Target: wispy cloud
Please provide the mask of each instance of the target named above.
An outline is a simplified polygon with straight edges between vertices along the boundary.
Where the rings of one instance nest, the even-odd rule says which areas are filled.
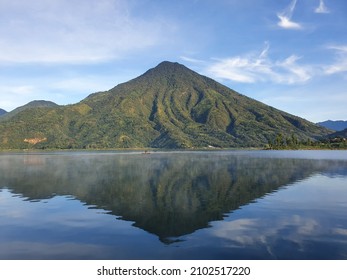
[[[33,1],[1,0],[0,17],[2,21],[0,28],[0,62],[15,63],[41,62],[46,63],[90,63],[122,57],[131,51],[142,50],[162,42],[165,34],[163,30],[170,33],[169,22],[160,20],[159,16],[146,21],[132,15],[132,4],[127,1],[111,0],[86,1],[82,3],[76,0],[53,0],[49,1],[39,0]]]
[[[325,73],[329,75],[334,74],[345,72],[347,72],[347,45],[337,45],[333,46],[329,46],[328,49],[330,49],[336,52],[336,57],[335,62],[331,64],[324,67],[325,71]]]
[[[291,20],[296,4],[297,0],[293,0],[289,5],[289,6],[285,8],[282,12],[277,13],[277,17],[279,18],[278,26],[285,29],[302,29],[302,28],[301,24],[298,23]]]
[[[185,56],[180,56],[180,59],[184,60],[183,61],[195,63],[204,63],[204,61],[202,60],[197,59]]]
[[[266,41],[263,49],[259,51],[255,51],[231,57],[221,58],[215,58],[211,61],[203,63],[199,60],[187,58],[187,61],[197,64],[203,65],[205,74],[217,79],[233,81],[241,83],[246,83],[269,82],[276,84],[285,84],[289,85],[298,84],[302,84],[311,80],[316,77],[322,77],[337,74],[347,74],[347,45],[331,45],[325,48],[335,54],[335,58],[329,62],[323,63],[302,63],[302,56],[292,54],[282,59],[274,59],[269,55],[270,49],[270,44]]]
[[[325,6],[324,0],[320,0],[319,2],[319,6],[315,9],[315,13],[330,13],[330,12],[326,5]]]
[[[265,42],[265,46],[261,52],[255,53],[255,52],[246,54],[242,56],[237,56],[218,60],[210,65],[207,69],[208,74],[216,78],[230,80],[243,83],[268,82],[272,82],[280,84],[288,84],[303,83],[311,79],[313,72],[313,70],[311,66],[299,64],[300,56],[292,55],[282,60],[274,60],[269,57],[269,53],[270,45]]]

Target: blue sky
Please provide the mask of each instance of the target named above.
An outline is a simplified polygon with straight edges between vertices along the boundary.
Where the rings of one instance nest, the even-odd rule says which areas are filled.
[[[347,1],[340,0],[150,0],[0,0],[0,107],[8,111],[34,100],[50,100],[62,105],[76,103],[91,93],[110,89],[119,83],[128,81],[165,60],[180,62],[198,73],[208,76],[241,93],[272,106],[315,122],[330,119],[347,119]]]

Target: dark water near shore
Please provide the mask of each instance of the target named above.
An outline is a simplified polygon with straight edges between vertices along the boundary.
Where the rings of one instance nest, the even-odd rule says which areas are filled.
[[[208,151],[202,152],[154,152],[148,155],[137,152],[73,152],[0,154],[0,259],[347,259],[347,151]]]

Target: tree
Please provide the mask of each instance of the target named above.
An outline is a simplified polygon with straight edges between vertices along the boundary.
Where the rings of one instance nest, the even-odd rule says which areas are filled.
[[[278,147],[283,147],[284,145],[283,139],[283,135],[280,133],[278,134],[277,135],[275,139],[275,146]]]

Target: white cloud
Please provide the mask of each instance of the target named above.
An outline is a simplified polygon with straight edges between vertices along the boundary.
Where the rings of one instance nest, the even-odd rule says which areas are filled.
[[[204,63],[204,61],[202,60],[197,59],[185,56],[180,56],[180,60],[181,59],[187,62],[198,63]]]
[[[243,83],[268,82],[268,81],[280,84],[290,84],[303,83],[311,79],[313,72],[312,66],[298,64],[300,57],[292,55],[282,60],[273,60],[268,57],[269,45],[267,42],[260,54],[252,53],[241,56],[237,56],[218,60],[207,68],[207,73],[217,78],[235,81]]]
[[[334,50],[337,54],[337,56],[335,62],[331,64],[324,67],[325,69],[325,73],[329,75],[334,74],[340,73],[347,72],[347,45],[338,45],[334,46],[329,46],[328,49]]]
[[[281,12],[277,13],[277,17],[279,18],[278,26],[279,26],[285,29],[301,29],[302,27],[300,24],[295,22],[291,20],[296,4],[297,0],[293,0],[286,9],[285,9]]]
[[[132,16],[130,3],[126,1],[114,0],[82,1],[72,0],[54,0],[48,1],[38,0],[34,1],[2,0],[0,4],[0,17],[2,21],[0,27],[0,63],[29,63],[33,62],[50,63],[74,63],[95,62],[117,58],[126,54],[130,51],[143,49],[155,45],[162,40],[163,28],[169,33],[168,24],[154,17],[147,21]]]
[[[301,63],[302,57],[293,54],[283,59],[274,59],[269,56],[269,52],[270,48],[267,42],[261,52],[252,52],[232,57],[216,59],[210,63],[205,62],[205,74],[217,79],[234,81],[244,83],[271,82],[275,84],[302,84],[316,77],[321,77],[339,74],[343,74],[347,72],[347,45],[333,45],[326,48],[335,52],[336,54],[335,60],[323,64],[307,64]],[[189,61],[194,62],[194,58]]]
[[[315,13],[330,13],[329,9],[326,6],[324,2],[324,0],[320,0],[319,2],[319,6],[315,9]]]

